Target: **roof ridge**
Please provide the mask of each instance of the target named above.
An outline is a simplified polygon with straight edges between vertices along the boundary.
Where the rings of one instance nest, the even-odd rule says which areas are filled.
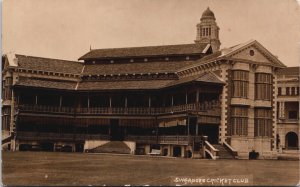
[[[67,60],[63,59],[53,58],[43,57],[35,56],[27,55],[19,54],[15,54],[17,58],[19,58],[17,56],[21,56],[33,58],[37,58],[51,60],[56,60],[70,62],[76,63],[83,64],[82,62],[78,61]]]
[[[191,45],[198,45],[195,43],[189,43],[185,44],[178,44],[162,45],[155,45],[145,46],[129,47],[118,47],[106,48],[92,49],[91,51],[101,50],[120,49],[127,49],[138,48],[153,47],[165,47],[176,46]]]

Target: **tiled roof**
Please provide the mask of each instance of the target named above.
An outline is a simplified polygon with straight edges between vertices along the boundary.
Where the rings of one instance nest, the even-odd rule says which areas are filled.
[[[55,59],[36,57],[21,55],[16,55],[16,56],[19,68],[21,68],[35,70],[50,71],[58,73],[62,73],[79,74],[81,73],[83,66],[83,64],[79,62]]]
[[[165,88],[196,81],[197,82],[204,82],[220,84],[225,84],[214,75],[209,72],[198,75],[187,77],[177,80],[132,80],[110,81],[85,81],[78,83],[73,81],[61,80],[54,80],[41,78],[27,77],[20,77],[18,82],[14,85],[19,86],[33,87],[40,88],[60,89],[67,90],[145,90],[160,89]]]
[[[22,86],[40,88],[44,88],[57,89],[70,90],[74,90],[77,84],[77,82],[71,81],[56,80],[46,79],[37,78],[31,77],[32,78],[26,77],[20,77],[18,82],[14,85],[18,86]]]
[[[174,80],[136,80],[132,81],[128,80],[130,81],[109,81],[81,82],[78,87],[78,90],[142,90],[157,89],[162,88],[167,84],[173,81]]]
[[[194,54],[201,54],[207,45],[208,44],[182,44],[180,45],[175,45],[153,46],[140,47],[118,48],[96,49],[90,51],[81,57],[80,56],[79,60],[98,59],[112,58],[137,57],[159,56],[164,55],[173,55]]]
[[[278,75],[300,75],[299,72],[300,74],[300,67],[289,67],[281,69],[278,71]]]
[[[182,78],[178,80],[173,81],[166,85],[166,87],[168,87],[173,86],[190,82],[203,82],[219,84],[225,84],[225,82],[223,81],[218,77],[212,73],[210,72],[206,72],[199,75],[190,76]]]
[[[176,80],[149,80],[117,81],[98,81],[90,82],[92,81],[85,82],[81,82],[78,87],[78,90],[125,90],[123,89],[130,90],[137,90],[158,89],[165,88],[174,86],[187,83],[190,82],[203,82],[219,84],[224,84],[224,82],[215,75],[209,72],[199,75],[191,76]]]
[[[192,65],[198,63],[195,61],[167,61],[163,62],[147,62],[135,63],[113,64],[101,64],[85,65],[84,71],[83,74],[86,75],[95,75],[100,74],[98,75],[108,74],[106,75],[112,74],[116,74],[145,73],[157,73],[174,72],[177,70],[186,66]]]

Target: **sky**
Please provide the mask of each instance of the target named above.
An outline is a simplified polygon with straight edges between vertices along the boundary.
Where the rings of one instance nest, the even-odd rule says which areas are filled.
[[[175,0],[3,0],[2,7],[2,54],[13,52],[18,54],[70,60],[76,60],[91,49],[106,48],[131,47],[161,45],[193,43],[196,38],[196,25],[199,21],[203,12],[208,6],[214,12],[220,31],[221,48],[228,47],[254,39],[259,42],[288,66],[300,66],[300,9],[296,0]]]

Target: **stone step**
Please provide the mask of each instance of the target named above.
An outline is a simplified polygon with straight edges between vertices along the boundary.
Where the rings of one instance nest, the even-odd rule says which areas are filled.
[[[212,146],[217,149],[219,150],[219,159],[235,159],[235,157],[231,155],[231,154],[223,145],[217,144],[213,144]]]

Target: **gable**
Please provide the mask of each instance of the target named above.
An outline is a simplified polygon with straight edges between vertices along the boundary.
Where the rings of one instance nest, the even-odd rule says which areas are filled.
[[[248,42],[245,42],[247,43],[237,45],[227,49],[223,50],[222,55],[223,56],[235,59],[239,59],[252,61],[254,62],[268,64],[273,66],[282,67],[286,67],[282,62],[264,47],[258,42],[256,40],[252,40]]]
[[[252,46],[245,49],[238,53],[231,56],[232,58],[248,60],[263,63],[272,63],[269,59],[256,48],[253,46]]]

